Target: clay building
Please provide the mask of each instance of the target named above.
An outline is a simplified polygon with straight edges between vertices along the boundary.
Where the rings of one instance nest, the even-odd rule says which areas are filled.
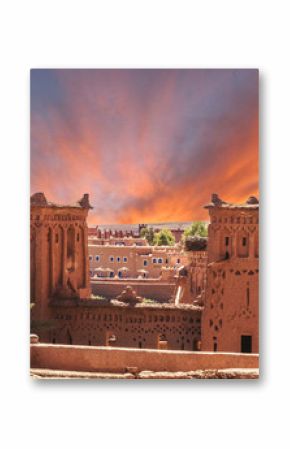
[[[38,318],[47,318],[50,312],[49,303],[50,298],[78,298],[87,297],[90,292],[88,261],[87,230],[86,218],[90,207],[88,194],[85,194],[81,200],[71,205],[59,205],[48,201],[43,193],[37,193],[31,196],[30,258],[30,269],[31,277],[30,281],[31,301],[34,305],[33,310],[34,316]]]
[[[153,230],[153,232],[158,232],[164,229],[169,229],[173,235],[177,244],[181,241],[185,229],[191,225],[191,222],[174,222],[170,223],[166,222],[167,223],[163,223],[121,224],[108,224],[98,225],[94,227],[90,227],[88,231],[89,237],[94,237],[103,240],[101,239],[107,240],[111,237],[117,238],[130,237],[137,239],[140,238],[142,229],[147,227]]]
[[[100,245],[89,243],[89,268],[90,272],[92,293],[98,296],[103,296],[107,298],[113,298],[120,294],[129,282],[133,286],[139,295],[152,299],[158,302],[173,301],[176,281],[175,277],[180,267],[188,263],[188,256],[177,246],[162,246],[136,245]]]
[[[208,240],[208,263],[206,277],[205,302],[202,320],[202,351],[249,352],[259,353],[258,330],[259,332],[258,315],[259,297],[258,293],[259,267],[259,201],[254,197],[250,197],[244,204],[234,204],[223,201],[214,193],[211,202],[205,206],[209,212],[210,220]]]
[[[207,251],[197,248],[191,250],[188,256],[189,263],[178,270],[177,279],[175,290],[175,304],[197,304],[203,306],[206,283],[207,259]]]
[[[40,323],[49,320],[49,326],[39,326],[38,333],[42,342],[100,346],[104,345],[141,348],[161,348],[166,349],[238,352],[258,352],[258,285],[259,261],[258,222],[259,204],[257,198],[251,197],[243,204],[233,204],[222,201],[217,195],[213,195],[211,203],[206,206],[210,217],[209,234],[205,247],[199,242],[188,251],[184,260],[180,260],[176,271],[172,277],[172,266],[164,266],[164,261],[169,255],[169,248],[154,249],[148,246],[116,246],[96,245],[90,254],[97,255],[104,248],[103,267],[110,267],[110,254],[119,268],[119,261],[115,261],[115,257],[122,257],[122,266],[130,266],[130,253],[134,249],[133,258],[142,261],[133,268],[137,277],[129,279],[117,276],[115,282],[121,286],[110,299],[92,298],[89,277],[89,251],[86,219],[90,206],[87,193],[77,203],[69,205],[58,205],[47,201],[43,192],[31,196],[31,300],[35,305],[32,310],[34,319]],[[139,268],[144,267],[144,260],[149,260],[149,255],[154,266],[153,258],[162,258],[160,278],[152,279],[151,283],[164,290],[166,283],[162,284],[162,279],[173,287],[173,297],[160,304],[140,293],[139,287],[150,279],[138,278]],[[110,277],[93,281],[104,285],[112,281]],[[177,263],[176,248],[172,248],[172,263]]]
[[[91,300],[82,301],[81,307],[67,305],[65,307],[60,300],[55,302],[53,317],[56,324],[55,328],[49,331],[47,338],[50,342],[61,344],[126,347],[181,350],[198,350],[200,346],[201,307],[189,305],[181,305],[177,307],[172,304],[148,304],[143,302],[141,297],[136,296],[136,293],[129,285],[115,301],[109,301],[98,304]]]
[[[162,268],[172,268],[174,273],[181,265],[188,263],[187,255],[177,246],[121,245],[110,244],[104,245],[94,244],[89,243],[88,247],[89,251],[89,266],[91,278],[102,278],[121,279],[126,278],[135,279],[139,278],[150,279],[156,279],[162,277]]]
[[[90,227],[88,231],[89,238],[93,236],[101,240],[107,240],[111,238],[109,237],[122,238],[126,237],[139,238],[140,236],[140,228],[138,224],[134,225],[135,224],[104,224],[102,225],[98,225],[94,227]]]
[[[42,342],[88,345],[116,345],[130,347],[181,349],[196,350],[200,345],[200,331],[201,311],[200,307],[189,305],[159,304],[151,300],[149,302],[138,296],[131,286],[123,286],[115,300],[96,300],[90,296],[88,240],[86,220],[90,207],[88,194],[75,204],[69,205],[58,205],[47,201],[44,193],[38,193],[31,196],[31,301],[36,305],[33,309],[33,321],[39,324],[48,322],[48,326],[39,326],[38,333]],[[133,247],[114,246],[108,248],[116,251],[116,257],[122,250],[131,251]],[[159,257],[166,257],[166,250],[160,247],[157,251]],[[165,289],[161,282],[158,288]],[[164,270],[170,273],[170,268]],[[103,250],[107,246],[100,246]]]
[[[89,233],[88,237],[88,241],[89,245],[108,246],[106,245],[113,246],[148,246],[148,242],[147,242],[146,238],[142,237],[124,236],[126,237],[120,236],[114,236],[110,235],[109,237],[99,237],[95,235]]]

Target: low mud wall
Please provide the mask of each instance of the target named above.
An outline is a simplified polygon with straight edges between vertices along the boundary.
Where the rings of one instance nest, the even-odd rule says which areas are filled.
[[[31,368],[41,368],[72,371],[102,372],[121,373],[132,370],[137,372],[144,371],[166,371],[171,372],[216,369],[249,368],[259,368],[259,358],[258,354],[245,354],[210,352],[198,352],[140,349],[103,347],[59,345],[37,343],[31,345]]]
[[[151,280],[146,282],[138,282],[130,280],[114,281],[112,282],[108,281],[91,281],[91,287],[93,295],[98,295],[103,296],[107,298],[115,298],[120,295],[127,285],[131,285],[136,292],[137,295],[143,297],[151,299],[163,301],[168,300],[173,296],[175,287],[175,283],[163,283],[158,280],[154,281]]]

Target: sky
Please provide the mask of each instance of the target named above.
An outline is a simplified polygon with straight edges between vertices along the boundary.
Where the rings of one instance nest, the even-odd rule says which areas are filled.
[[[33,69],[31,73],[31,193],[44,192],[48,201],[60,203],[72,203],[81,198],[84,193],[89,193],[92,206],[88,220],[90,225],[110,223],[139,223],[206,220],[209,214],[202,206],[210,200],[211,193],[218,193],[221,198],[230,202],[243,202],[251,195],[258,195],[258,88],[258,71],[253,69],[218,70],[174,69],[87,69]]]

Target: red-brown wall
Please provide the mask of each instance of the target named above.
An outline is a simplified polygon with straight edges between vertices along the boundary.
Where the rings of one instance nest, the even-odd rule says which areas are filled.
[[[182,371],[189,371],[211,369],[258,368],[259,364],[259,356],[255,354],[211,353],[202,352],[194,353],[183,351],[154,350],[102,347],[98,348],[79,346],[72,346],[40,344],[31,344],[31,368],[41,368],[74,371],[111,372],[125,372],[128,367],[136,367],[138,371],[150,370],[151,371],[167,371],[171,372]]]

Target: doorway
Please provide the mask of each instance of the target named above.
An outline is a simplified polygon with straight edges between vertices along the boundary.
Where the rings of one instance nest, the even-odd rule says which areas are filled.
[[[252,336],[246,335],[242,335],[241,338],[241,353],[252,353]]]
[[[72,345],[73,343],[72,337],[68,329],[67,332],[67,344]]]

